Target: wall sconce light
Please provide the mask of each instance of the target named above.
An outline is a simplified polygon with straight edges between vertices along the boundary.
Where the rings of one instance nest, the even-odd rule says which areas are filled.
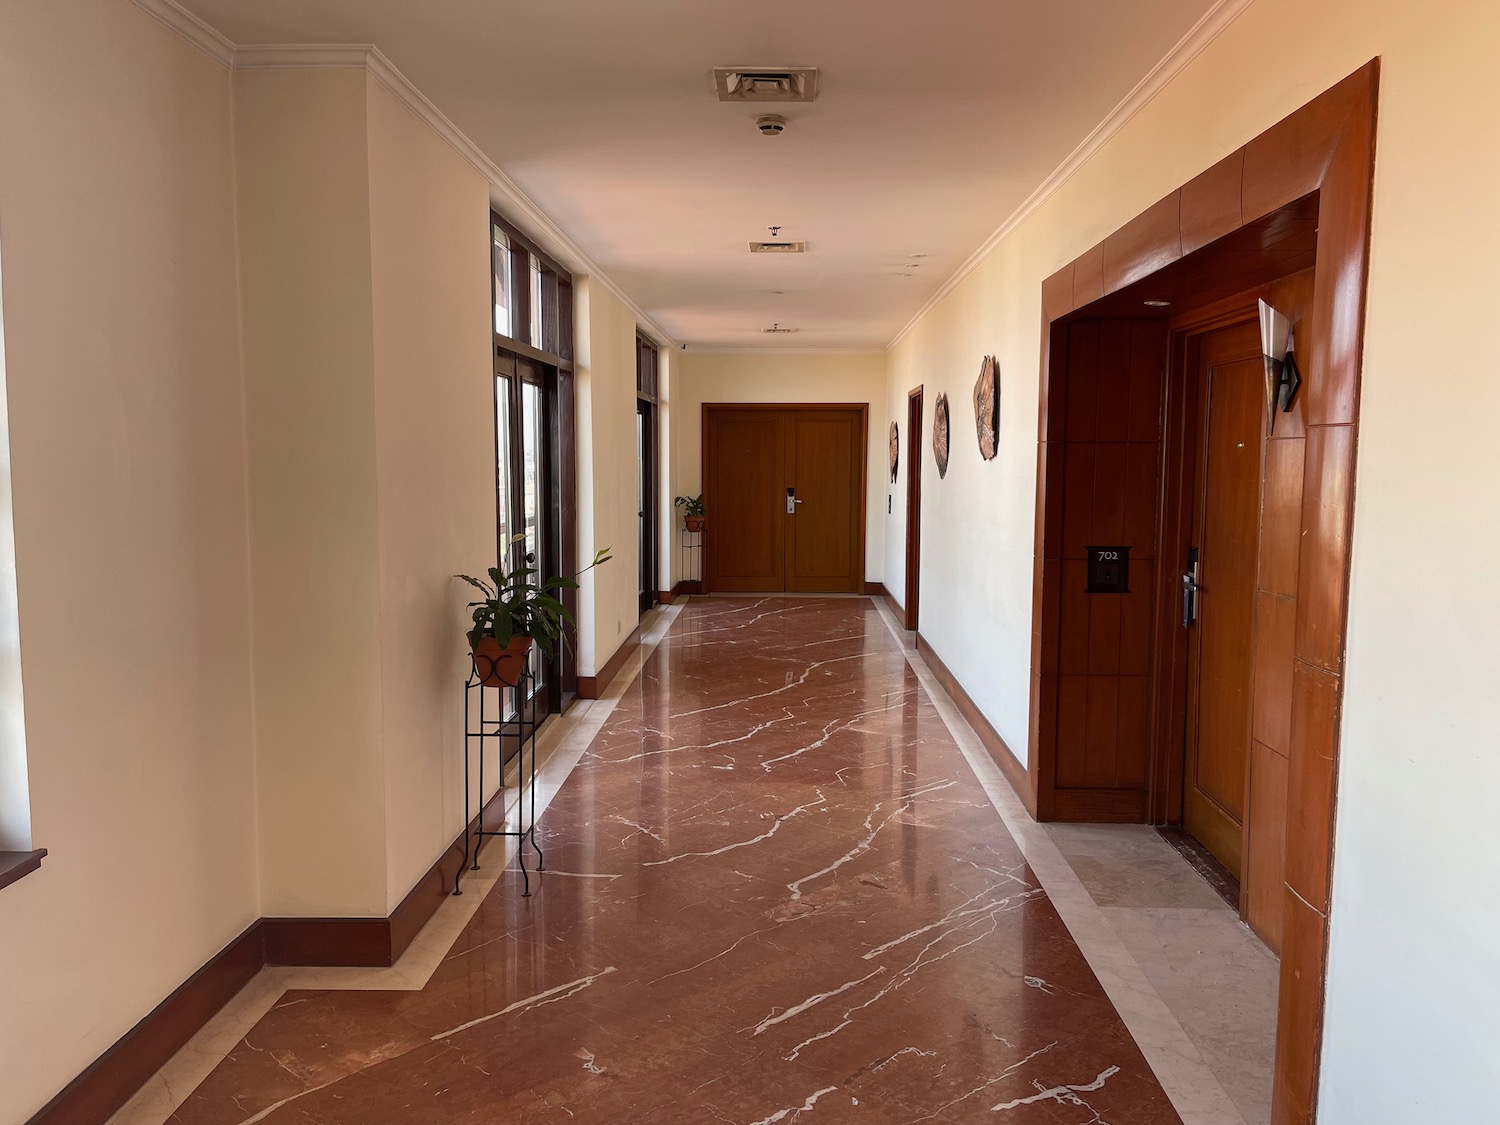
[[[1294,337],[1292,323],[1286,316],[1269,305],[1263,299],[1258,302],[1260,331],[1264,363],[1268,419],[1268,433],[1273,431],[1278,406],[1282,412],[1290,412],[1302,380],[1294,355]]]

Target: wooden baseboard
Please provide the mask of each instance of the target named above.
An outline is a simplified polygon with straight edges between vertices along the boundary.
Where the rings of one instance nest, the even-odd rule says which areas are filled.
[[[673,590],[664,590],[658,591],[658,602],[661,604],[673,604],[677,599],[677,593]]]
[[[882,596],[886,590],[881,582],[872,582],[866,581],[864,584],[864,594],[867,596]]]
[[[904,608],[896,600],[889,590],[882,584],[876,584],[876,589],[868,592],[873,596],[878,596],[882,598],[900,623],[904,623]]]
[[[1009,783],[1033,817],[1036,811],[1036,799],[1026,767],[1017,759],[1008,746],[924,637],[918,632],[916,638],[916,647],[940,683],[978,736],[992,759],[999,767]]]
[[[269,965],[386,967],[392,963],[389,919],[377,917],[361,918],[267,918],[263,920],[265,932],[265,963]]]
[[[640,631],[638,626],[624,640],[616,651],[596,676],[578,676],[578,696],[584,699],[598,699],[602,692],[606,690],[634,651],[640,646]]]
[[[102,1125],[140,1089],[165,1063],[263,967],[264,959],[262,923],[258,920],[174,991],[30,1119],[26,1125]]]

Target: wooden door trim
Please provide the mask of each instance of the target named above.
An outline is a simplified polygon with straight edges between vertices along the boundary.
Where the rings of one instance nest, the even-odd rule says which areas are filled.
[[[713,413],[753,412],[758,411],[805,412],[834,411],[857,412],[859,417],[859,461],[857,491],[856,592],[864,591],[867,568],[868,519],[869,403],[842,402],[796,403],[771,402],[704,402],[700,411],[702,493],[708,517],[705,536],[712,535],[713,505],[710,466],[712,453],[710,418]],[[706,545],[703,554],[703,592],[713,592],[715,576],[711,568],[712,555]]]
[[[1274,1124],[1311,1121],[1315,1117],[1325,991],[1329,893],[1353,503],[1353,481],[1364,332],[1380,61],[1376,58],[1153,206],[1043,281],[1033,621],[1043,623],[1058,579],[1048,580],[1049,498],[1059,478],[1047,460],[1049,390],[1060,331],[1067,319],[1095,301],[1151,276],[1192,252],[1316,192],[1318,234],[1309,334],[1316,342],[1300,401],[1308,439],[1300,547],[1302,560],[1296,610],[1294,674],[1325,687],[1304,692],[1306,713],[1291,748],[1287,819],[1284,931],[1272,1110]],[[1027,802],[1046,820],[1054,813],[1055,687],[1043,664],[1044,630],[1033,627]]]
[[[907,428],[908,457],[906,512],[905,577],[904,627],[908,632],[917,630],[919,623],[920,574],[920,533],[922,458],[921,453],[923,445],[920,438],[925,421],[925,384],[920,384],[908,393]],[[911,425],[914,407],[917,415],[917,427]]]

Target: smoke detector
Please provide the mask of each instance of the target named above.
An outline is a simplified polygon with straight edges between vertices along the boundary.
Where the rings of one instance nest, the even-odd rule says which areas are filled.
[[[738,67],[727,66],[713,68],[716,93],[720,101],[747,102],[811,102],[816,98],[818,72],[816,67]]]
[[[800,254],[805,252],[806,246],[805,241],[777,241],[750,241],[749,248],[751,253]]]
[[[765,136],[779,136],[786,130],[787,120],[783,116],[775,114],[766,114],[757,118],[755,123],[758,130]]]

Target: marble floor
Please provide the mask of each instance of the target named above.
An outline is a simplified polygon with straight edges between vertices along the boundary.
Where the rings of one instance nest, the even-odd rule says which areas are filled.
[[[1183,952],[1224,938],[1222,915],[1164,876],[1123,892],[1108,871],[1145,839],[1033,823],[885,609],[868,599],[693,599],[657,616],[646,642],[604,699],[576,708],[546,732],[539,796],[547,871],[529,900],[498,846],[392,970],[266,970],[116,1117],[116,1125],[308,1125],[490,1123],[1036,1122],[1051,1125],[1257,1125],[1260,1074],[1253,1061],[1253,1007],[1216,1023],[1212,966]],[[1234,988],[1265,969],[1244,946]]]

